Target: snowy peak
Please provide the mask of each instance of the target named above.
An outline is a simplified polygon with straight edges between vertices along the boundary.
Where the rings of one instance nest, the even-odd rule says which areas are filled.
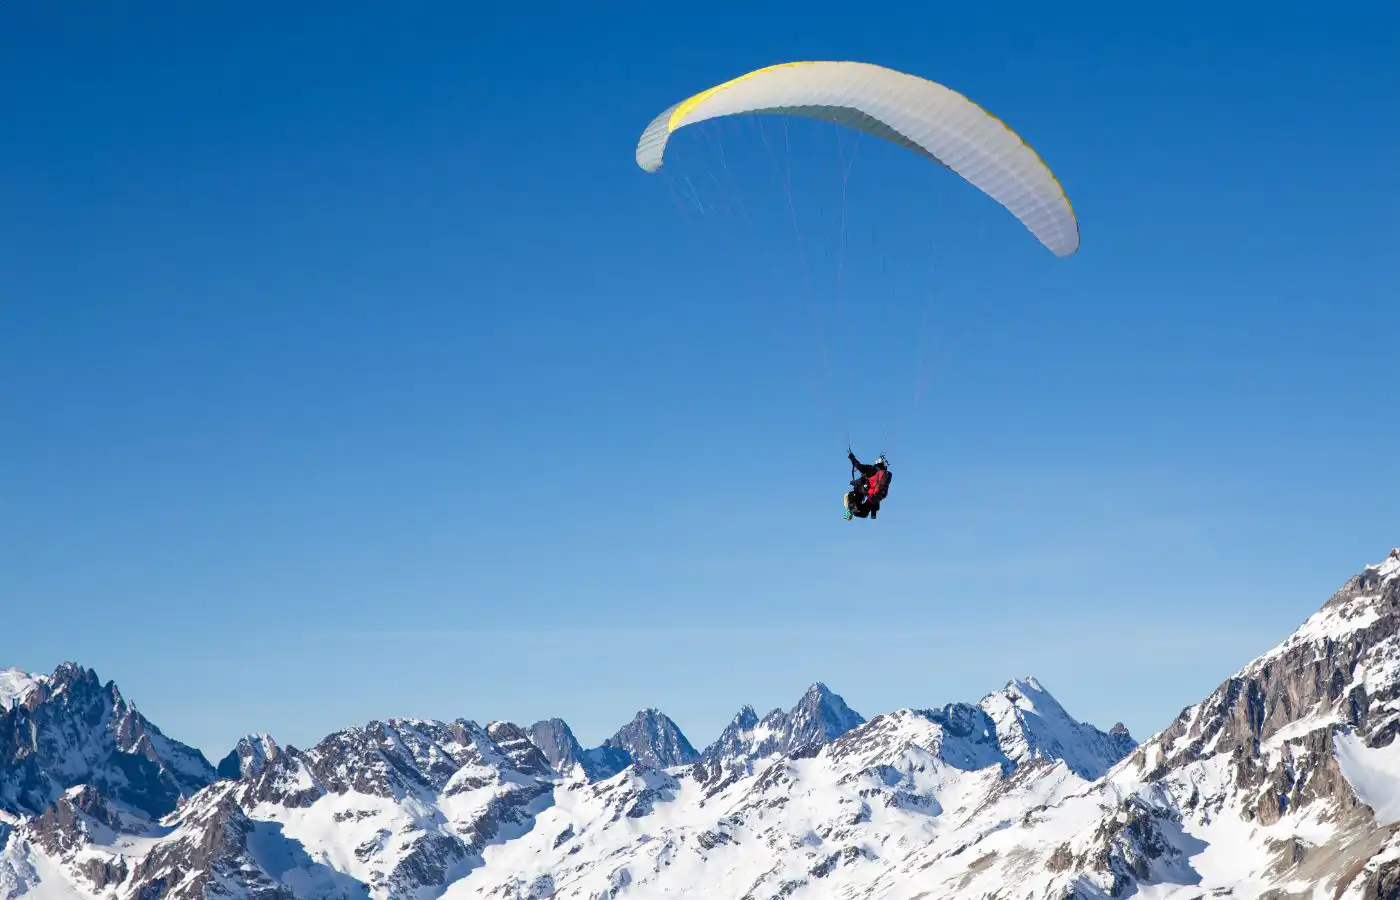
[[[795,706],[787,712],[777,709],[770,712],[760,720],[752,706],[744,706],[717,740],[705,749],[704,759],[728,765],[748,764],[777,754],[801,756],[810,756],[822,746],[863,724],[865,720],[824,684],[817,682],[810,686]]]
[[[811,686],[788,716],[788,753],[796,753],[822,745],[864,723],[864,718],[850,708],[840,696],[833,693],[823,684],[819,682]]]
[[[528,731],[531,742],[540,751],[554,771],[562,775],[566,774],[581,763],[583,752],[571,729],[564,720],[557,718],[540,721],[531,726]]]
[[[241,739],[232,751],[221,760],[216,769],[217,776],[222,779],[236,779],[255,776],[261,773],[268,763],[279,758],[282,752],[280,747],[270,735],[260,733],[247,736]]]
[[[1012,768],[998,746],[993,722],[980,708],[962,703],[954,703],[937,710],[918,710],[904,709],[878,716],[842,735],[822,750],[822,757],[855,769],[903,765],[912,753],[965,772],[973,772],[996,767],[1003,772]]]
[[[1391,551],[1385,561],[1366,566],[1362,572],[1348,580],[1326,603],[1289,637],[1250,665],[1256,667],[1288,654],[1302,646],[1323,646],[1355,638],[1358,634],[1371,628],[1391,611],[1400,591],[1400,548]]]
[[[707,760],[745,758],[753,754],[755,740],[754,733],[760,722],[758,715],[752,706],[746,704],[733,718],[716,741],[706,748],[702,755]],[[781,717],[782,712],[774,711]]]
[[[754,708],[746,703],[735,716],[726,730],[727,732],[740,733],[750,731],[759,724],[759,718]]]
[[[1003,690],[1009,692],[1017,693],[1027,700],[1033,702],[1038,697],[1059,705],[1034,675],[1028,675],[1023,677],[1010,680]]]
[[[120,705],[127,704],[114,682],[103,685],[95,670],[70,661],[59,664],[51,675],[41,680],[38,686],[40,690],[40,702],[66,702],[72,704],[86,703],[96,698]]]
[[[367,896],[362,886],[310,858],[301,846],[286,837],[280,825],[252,821],[234,799],[234,785],[222,781],[201,794],[178,814],[178,826],[132,864],[119,896],[136,900],[159,897],[180,900],[218,896],[248,900],[296,900],[301,897],[363,898]],[[118,857],[123,870],[127,860]]]
[[[161,843],[160,867],[143,869],[141,887],[158,895],[159,880],[172,869],[217,880],[237,868],[272,884],[296,889],[285,898],[437,897],[447,885],[480,862],[486,846],[529,829],[536,802],[552,793],[554,780],[547,758],[519,725],[497,721],[484,726],[465,718],[448,722],[410,718],[393,718],[335,732],[306,751],[286,747],[258,773],[214,785],[181,809],[177,835]],[[212,839],[226,848],[220,857],[201,851]],[[223,841],[220,824],[233,826],[232,840]],[[194,840],[174,839],[187,832]]]
[[[548,761],[521,728],[510,723],[493,723],[486,728],[468,720],[448,722],[413,719],[389,719],[333,733],[305,752],[290,747],[280,751],[259,770],[243,773],[238,796],[250,809],[258,803],[270,803],[289,808],[309,808],[328,795],[354,795],[392,802],[417,802],[435,795],[456,795],[478,790],[493,790],[505,781],[533,786],[553,778]]]
[[[1374,570],[1378,586],[1400,577],[1400,547],[1391,550],[1385,561],[1365,568],[1368,573]]]
[[[633,762],[656,768],[667,768],[691,763],[698,759],[699,755],[675,723],[657,709],[651,708],[639,712],[632,721],[604,743],[603,747],[625,751]]]
[[[1050,762],[1061,759],[1072,772],[1089,781],[1097,780],[1135,748],[1136,744],[1120,722],[1110,734],[1073,719],[1034,676],[1011,680],[1004,688],[985,697],[979,705],[994,724],[999,746],[1007,758],[1019,766],[1036,760]]]

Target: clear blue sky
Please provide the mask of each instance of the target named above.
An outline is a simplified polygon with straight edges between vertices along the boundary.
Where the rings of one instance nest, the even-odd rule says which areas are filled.
[[[115,680],[164,730],[217,756],[253,729],[304,746],[340,726],[391,715],[570,720],[585,743],[598,742],[644,705],[666,709],[698,745],[710,741],[741,703],[784,707],[820,678],[863,713],[976,699],[1014,675],[1036,673],[1075,715],[1147,735],[1298,624],[1348,576],[1400,543],[1395,290],[1400,232],[1400,10],[1391,5],[1181,4],[1161,14],[1106,7],[803,3],[675,9],[655,4],[478,5],[459,3],[7,1],[0,15],[0,661],[44,672],[72,658]],[[694,91],[767,63],[801,59],[863,59],[930,77],[966,93],[1019,130],[1063,180],[1083,224],[1083,250],[1056,260],[997,205],[949,173],[872,139],[840,146],[831,126],[793,125],[781,160],[793,168],[795,230],[764,142],[783,133],[742,121],[681,134],[667,175],[646,176],[633,163],[634,141],[653,114]],[[895,488],[879,523],[841,520],[846,430],[867,458],[889,443]],[[853,149],[839,335],[827,334],[833,378],[825,382],[816,322],[835,328],[841,155]],[[927,337],[927,388],[913,404],[920,333]],[[689,177],[705,210],[672,192]]]

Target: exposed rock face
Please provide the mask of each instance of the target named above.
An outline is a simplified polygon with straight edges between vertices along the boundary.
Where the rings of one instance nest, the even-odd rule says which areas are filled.
[[[234,779],[258,775],[269,762],[281,755],[281,749],[272,737],[265,734],[258,734],[242,738],[237,745],[217,766],[217,778]]]
[[[30,820],[21,829],[20,836],[50,857],[68,864],[80,880],[99,892],[119,884],[129,876],[129,866],[125,858],[117,854],[93,852],[93,848],[112,844],[119,834],[145,830],[141,822],[122,815],[114,810],[94,787],[82,786],[70,790],[40,816]]]
[[[541,751],[553,770],[561,774],[565,773],[581,765],[584,752],[567,723],[561,719],[555,718],[535,723],[529,730],[530,741]]]
[[[746,759],[752,757],[762,758],[777,753],[777,735],[782,729],[767,729],[761,740],[756,740],[754,734],[761,722],[753,706],[746,704],[734,717],[718,739],[704,750],[702,756],[708,760],[719,759],[723,760]],[[769,715],[782,715],[781,710],[775,710]]]
[[[136,863],[122,895],[131,900],[158,898],[162,900],[200,900],[226,892],[225,885],[236,886],[236,896],[250,900],[296,900],[293,891],[281,884],[261,866],[248,845],[260,827],[252,822],[232,798],[228,786],[220,785],[201,797],[181,818],[180,827]],[[308,882],[334,881],[334,876],[301,854],[291,853]],[[325,894],[328,898],[354,896],[342,892]]]
[[[799,702],[788,714],[784,723],[784,752],[802,755],[843,735],[865,722],[864,718],[849,708],[841,697],[831,692],[824,684],[817,682],[810,687]]]
[[[199,797],[200,805],[178,815],[179,831],[197,835],[135,873],[134,881],[153,886],[172,867],[191,867],[217,881],[224,871],[250,865],[244,857],[254,847],[253,862],[273,856],[284,861],[296,859],[297,878],[310,878],[327,897],[418,896],[424,891],[438,891],[477,865],[488,845],[529,827],[536,803],[549,801],[553,776],[545,756],[514,723],[493,723],[485,728],[464,719],[450,722],[394,719],[336,732],[306,752],[290,746],[234,781],[224,782]],[[328,852],[355,861],[351,872],[310,861]],[[288,883],[264,865],[268,880],[257,888],[271,898]],[[289,838],[287,828],[311,829]]]
[[[548,778],[553,772],[550,762],[539,748],[534,745],[526,731],[513,723],[497,722],[487,726],[487,737],[503,752],[513,768],[517,771],[540,778]]]
[[[640,711],[633,720],[605,742],[604,747],[624,751],[631,761],[652,767],[659,768],[688,764],[698,759],[699,755],[672,720],[655,708]]]
[[[562,720],[556,718],[535,723],[529,730],[530,739],[540,750],[554,771],[559,775],[581,777],[591,780],[600,780],[616,774],[632,763],[627,751],[620,748],[605,746],[586,751],[582,749],[568,725]]]
[[[1098,805],[1098,823],[1047,853],[1047,867],[1066,876],[1057,882],[1078,897],[1123,896],[1141,886],[1160,883],[1287,897],[1305,883],[1337,898],[1386,896],[1400,850],[1393,827],[1400,814],[1390,803],[1400,792],[1400,746],[1393,743],[1400,726],[1400,553],[1392,553],[1385,563],[1369,567],[1349,581],[1291,637],[1226,680],[1202,702],[1186,709],[1167,729],[1136,749],[1084,798]],[[1035,852],[1033,828],[1022,843],[1022,852]],[[1049,810],[1042,819],[1048,825],[1069,812]],[[1214,843],[1233,848],[1229,854],[1207,852]]]
[[[149,816],[158,817],[175,809],[179,802],[214,780],[214,770],[201,753],[166,737],[125,700],[114,684],[102,685],[92,670],[65,663],[49,676],[12,695],[12,707],[0,713],[0,808],[26,815],[40,814],[72,787],[86,785]]]

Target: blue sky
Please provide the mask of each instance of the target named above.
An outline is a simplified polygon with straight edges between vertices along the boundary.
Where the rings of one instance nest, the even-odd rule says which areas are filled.
[[[674,11],[651,4],[479,9],[464,3],[9,3],[0,8],[0,598],[0,663],[43,671],[72,658],[115,680],[166,731],[216,756],[254,729],[305,747],[334,728],[390,715],[569,720],[586,744],[601,740],[644,705],[666,709],[698,745],[711,740],[741,703],[786,707],[820,678],[864,714],[978,698],[1013,676],[1035,673],[1077,716],[1147,735],[1302,621],[1348,576],[1400,543],[1395,370],[1400,10],[1188,4],[1163,14],[1041,5],[879,10],[823,2]],[[990,108],[1037,148],[1067,187],[1084,231],[1079,254],[1056,260],[998,206],[952,175],[888,145],[794,122],[774,158],[781,125],[726,122],[678,136],[665,175],[646,176],[633,163],[634,142],[651,116],[687,94],[756,67],[802,58],[868,60],[942,81]],[[879,523],[841,520],[847,429],[859,455],[890,450],[896,484]],[[844,256],[840,252],[840,163],[853,149]],[[791,167],[795,228],[776,174]],[[688,178],[700,205],[672,192]]]

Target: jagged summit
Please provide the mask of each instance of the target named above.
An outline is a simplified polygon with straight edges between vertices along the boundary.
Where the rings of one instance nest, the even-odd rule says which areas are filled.
[[[604,743],[603,747],[624,751],[633,762],[653,767],[663,768],[687,764],[696,760],[699,755],[676,724],[658,709],[648,708],[637,713],[634,719]]]
[[[1026,675],[1009,680],[1004,689],[1008,691],[1017,691],[1026,694],[1046,693],[1046,690],[1039,680],[1033,675]]]
[[[1010,680],[1004,688],[985,697],[979,705],[992,720],[1002,752],[1015,764],[1062,761],[1079,776],[1094,781],[1135,748],[1136,744],[1121,723],[1117,724],[1118,731],[1105,733],[1091,725],[1074,720],[1034,675]]]
[[[280,756],[281,748],[269,734],[257,733],[242,738],[233,749],[220,762],[216,768],[217,776],[222,779],[235,779],[259,774],[266,765]]]
[[[113,682],[102,683],[94,670],[65,661],[49,676],[9,679],[10,686],[20,683],[24,700],[0,710],[0,808],[20,814],[39,814],[71,788],[86,784],[144,814],[155,818],[173,810],[179,802],[215,780],[214,769],[199,751],[168,738],[127,701]]]
[[[1368,565],[1358,574],[1349,579],[1320,609],[1311,616],[1290,636],[1241,670],[1239,674],[1296,651],[1303,646],[1325,646],[1354,639],[1359,633],[1364,633],[1395,612],[1396,591],[1400,581],[1400,551],[1392,550],[1384,561]]]
[[[745,704],[735,716],[730,725],[738,729],[746,730],[751,729],[757,725],[760,721],[755,709],[752,705]]]
[[[554,772],[551,762],[547,757],[532,741],[528,732],[512,722],[496,721],[488,724],[485,730],[486,736],[503,752],[511,767],[517,771],[533,777],[543,778],[551,776]]]
[[[557,718],[536,722],[528,730],[531,741],[538,747],[554,770],[560,774],[564,774],[580,763],[583,752],[570,727],[564,720]]]
[[[865,722],[864,718],[850,708],[841,697],[820,682],[814,682],[789,711],[774,709],[760,720],[751,705],[745,705],[735,716],[720,737],[701,754],[705,759],[725,765],[747,766],[778,754],[809,754],[843,734]]]
[[[810,686],[796,706],[788,713],[788,752],[808,750],[826,743],[864,723],[864,718],[850,708],[840,696],[832,692],[820,681]]]

